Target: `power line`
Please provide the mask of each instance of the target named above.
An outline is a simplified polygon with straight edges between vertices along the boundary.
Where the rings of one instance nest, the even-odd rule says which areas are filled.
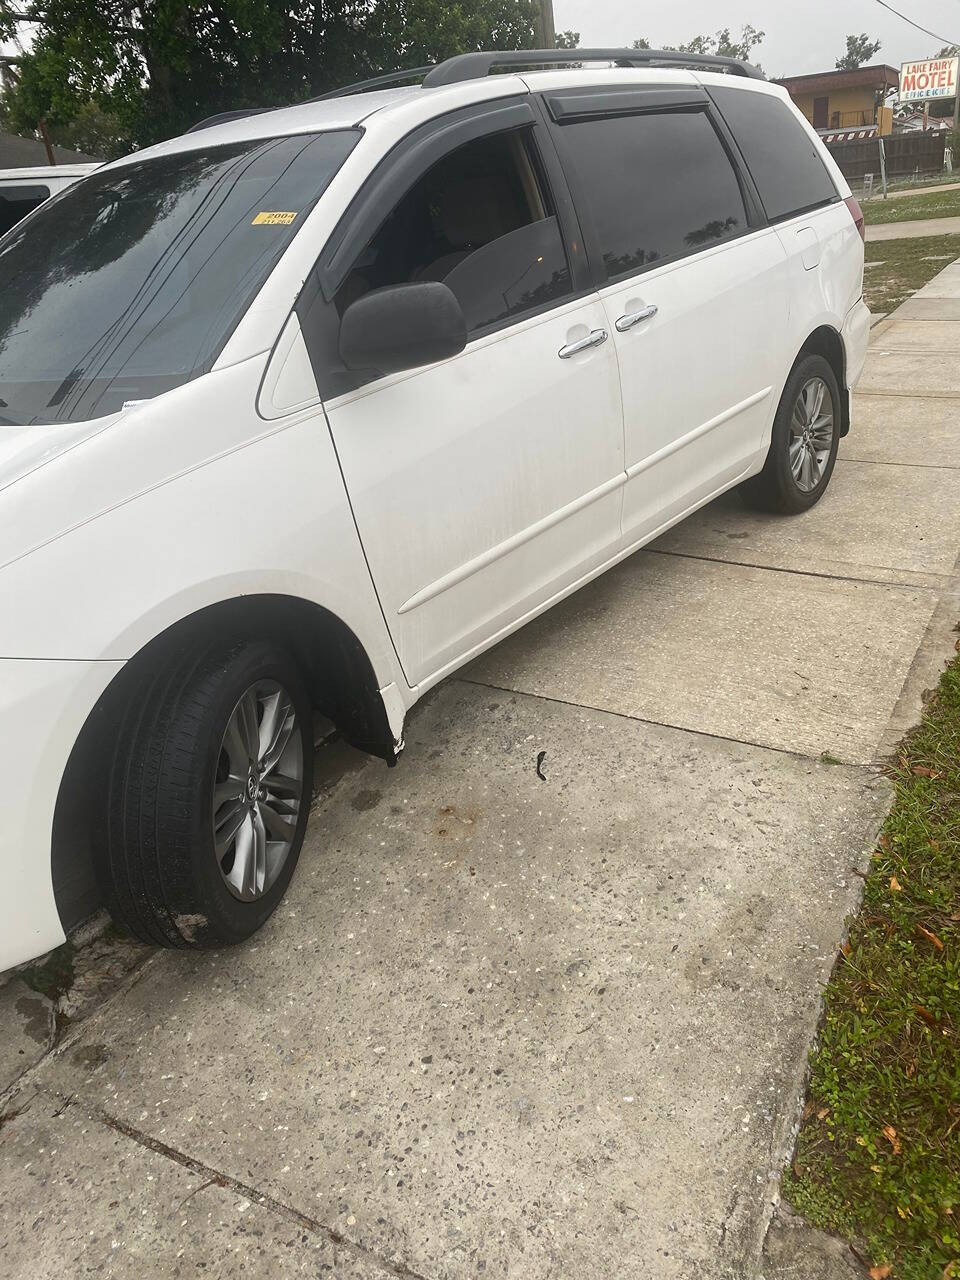
[[[960,42],[938,34],[915,22],[888,3],[884,0],[877,0],[877,3],[894,14],[905,22],[935,39],[942,41],[944,45],[956,45]]]

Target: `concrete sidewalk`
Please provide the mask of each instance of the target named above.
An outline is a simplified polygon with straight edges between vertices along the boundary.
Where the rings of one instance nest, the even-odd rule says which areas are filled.
[[[791,520],[758,516],[726,497],[449,680],[411,720],[407,758],[394,772],[347,752],[331,758],[297,879],[279,918],[241,951],[154,957],[109,1005],[64,1036],[57,1051],[21,1079],[0,1132],[0,1273],[8,1280],[43,1280],[95,1271],[119,1277],[232,1276],[539,1280],[685,1280],[850,1275],[840,1247],[779,1225],[763,1262],[764,1243],[791,1140],[820,1001],[889,792],[875,764],[915,719],[956,638],[960,536],[960,263],[951,266],[877,329],[832,488],[815,511]]]
[[[932,183],[922,186],[903,189],[893,189],[889,190],[886,197],[876,193],[862,202],[871,204],[891,199],[895,200],[901,198],[926,195],[935,195],[960,189],[960,182],[951,182],[949,183]]]
[[[920,238],[947,235],[960,234],[960,217],[943,217],[939,218],[919,219],[891,223],[866,225],[866,238],[868,242]]]

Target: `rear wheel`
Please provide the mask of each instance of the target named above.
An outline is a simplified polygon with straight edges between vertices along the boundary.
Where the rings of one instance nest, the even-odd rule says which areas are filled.
[[[749,504],[760,509],[787,514],[795,514],[808,510],[823,496],[832,476],[840,440],[841,406],[840,392],[832,366],[820,355],[808,355],[798,361],[788,380],[775,418],[770,448],[763,471],[742,486],[743,496]]]
[[[138,703],[129,707],[118,735],[108,783],[106,839],[101,871],[110,912],[142,939],[167,946],[220,945],[242,941],[256,931],[277,907],[292,877],[303,842],[311,794],[312,754],[310,703],[296,665],[283,650],[267,642],[252,642],[183,656],[153,677]]]

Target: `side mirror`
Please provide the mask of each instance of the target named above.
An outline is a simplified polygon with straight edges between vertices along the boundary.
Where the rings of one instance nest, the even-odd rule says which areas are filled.
[[[341,322],[339,345],[340,355],[346,368],[358,372],[375,371],[382,375],[427,365],[456,355],[465,348],[467,340],[466,322],[460,303],[448,286],[438,282],[424,282],[374,290],[348,306]]]

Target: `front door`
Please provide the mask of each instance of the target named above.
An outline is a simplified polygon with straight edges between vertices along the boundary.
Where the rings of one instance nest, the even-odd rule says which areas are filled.
[[[410,685],[430,681],[497,637],[611,556],[618,542],[624,466],[621,403],[615,351],[597,293],[578,287],[578,234],[567,232],[531,126],[487,134],[452,149],[408,186],[370,241],[357,254],[334,299],[339,313],[368,290],[412,281],[441,280],[455,292],[466,314],[470,338],[463,354],[432,366],[380,378],[325,400],[326,413],[361,539],[388,626]]]
[[[581,105],[570,120],[554,105],[563,157],[592,230],[594,258],[599,259],[607,327],[615,337],[622,380],[627,481],[623,513],[624,545],[635,545],[740,478],[756,463],[779,392],[787,318],[785,302],[786,258],[774,229],[766,227],[736,169],[704,95],[698,90],[671,110],[658,98],[653,109],[626,115],[623,95],[618,96],[616,116],[591,114]]]

